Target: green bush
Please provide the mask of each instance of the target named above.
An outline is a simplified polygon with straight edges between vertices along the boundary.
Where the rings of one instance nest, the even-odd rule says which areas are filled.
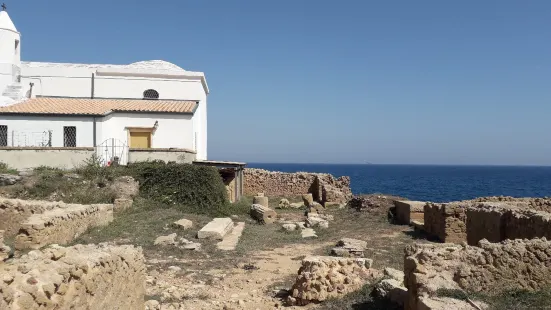
[[[193,208],[197,214],[212,214],[214,210],[221,210],[227,207],[229,203],[227,197],[226,189],[217,168],[211,167],[188,164],[180,164],[172,162],[166,163],[159,161],[151,161],[147,162],[133,163],[128,165],[128,169],[131,173],[140,183],[140,195],[145,198],[152,199],[166,205],[184,205],[186,209]]]
[[[4,162],[0,162],[0,173],[5,174],[18,174],[18,172],[17,170],[10,167],[5,163]]]

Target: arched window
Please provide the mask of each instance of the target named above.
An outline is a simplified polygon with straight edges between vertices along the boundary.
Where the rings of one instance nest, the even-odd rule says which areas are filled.
[[[144,91],[143,95],[144,99],[159,99],[159,94],[156,90],[152,89],[147,89],[149,90]]]

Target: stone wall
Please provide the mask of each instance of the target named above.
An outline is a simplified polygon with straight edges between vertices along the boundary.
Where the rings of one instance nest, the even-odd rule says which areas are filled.
[[[70,242],[79,235],[83,233],[89,228],[108,224],[113,220],[113,205],[107,204],[86,205],[68,204],[62,204],[60,207],[45,211],[44,213],[31,215],[26,221],[22,223],[15,241],[15,245],[16,249],[37,249],[49,244],[66,244]]]
[[[70,247],[51,246],[41,251],[35,250],[20,258],[10,260],[3,264],[0,261],[0,273],[3,279],[0,283],[0,309],[26,310],[45,309],[144,309],[145,281],[145,263],[141,248],[136,248],[132,246],[81,245]]]
[[[0,230],[5,230],[5,234],[7,237],[15,235],[19,230],[22,223],[33,214],[40,214],[48,210],[51,210],[59,207],[65,205],[63,202],[54,202],[31,200],[10,199],[0,198]]]
[[[525,209],[526,206],[520,207],[508,203],[498,202],[486,202],[471,206],[467,210],[467,239],[469,244],[476,245],[480,240],[485,239],[491,242],[499,242],[508,239],[530,239],[540,237],[545,237],[551,239],[551,213],[544,212]]]
[[[350,185],[350,178],[345,176],[336,178],[329,174],[299,172],[295,173],[274,172],[260,169],[246,168],[244,171],[244,195],[253,196],[259,193],[263,193],[267,196],[274,197],[289,197],[298,196],[308,193],[312,193],[314,200],[322,203],[329,202],[336,202],[345,204],[352,196]]]
[[[425,202],[415,201],[400,201],[396,200],[394,202],[396,217],[396,223],[399,224],[410,225],[411,220],[415,220],[423,222],[424,220],[424,208]]]
[[[450,243],[460,243],[467,240],[466,217],[466,208],[470,205],[465,203],[456,202],[452,203],[427,203],[424,207],[424,229],[428,234],[438,238],[440,241]]]
[[[469,292],[497,292],[510,289],[541,289],[547,287],[551,282],[551,242],[545,239],[509,240],[499,243],[491,243],[485,240],[481,241],[477,247],[471,246],[451,245],[417,244],[406,247],[404,265],[405,279],[404,283],[408,291],[408,300],[405,308],[410,310],[425,309],[433,309],[428,304],[441,303],[446,304],[446,299],[437,296],[438,289],[463,290]],[[460,309],[459,305],[450,306],[452,302],[457,304],[458,300],[448,300],[448,309]]]
[[[521,208],[526,209],[537,211],[551,212],[551,198],[547,197],[539,198],[530,198],[532,197],[519,198],[507,196],[492,196],[490,197],[483,197],[472,200],[472,202],[478,203],[481,202],[500,202],[504,203]]]
[[[78,147],[73,148],[57,147],[0,147],[0,157],[8,166],[18,170],[31,169],[42,166],[45,166],[64,169],[71,169],[79,166],[85,163],[94,153],[94,148]]]

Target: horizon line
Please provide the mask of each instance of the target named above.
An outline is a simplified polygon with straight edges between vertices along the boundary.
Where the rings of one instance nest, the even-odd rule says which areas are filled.
[[[481,167],[479,166],[488,167],[551,167],[551,164],[493,164],[413,164],[391,163],[386,163],[382,164],[378,163],[327,163],[319,162],[311,163],[307,163],[279,162],[246,162],[248,166],[248,164],[255,164],[288,165],[340,165],[373,166],[453,166],[476,167]]]

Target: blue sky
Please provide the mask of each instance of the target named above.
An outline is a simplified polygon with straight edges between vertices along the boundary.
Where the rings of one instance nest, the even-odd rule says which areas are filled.
[[[76,1],[62,0],[40,1],[6,1],[8,11],[22,35],[22,58],[39,61],[125,64],[141,60],[162,59],[175,63],[186,70],[205,71],[211,92],[209,99],[209,159],[257,162],[395,163],[434,164],[518,164],[551,165],[551,0],[514,1],[508,0],[486,1],[361,1],[289,0],[267,1],[144,1],[116,0]]]

